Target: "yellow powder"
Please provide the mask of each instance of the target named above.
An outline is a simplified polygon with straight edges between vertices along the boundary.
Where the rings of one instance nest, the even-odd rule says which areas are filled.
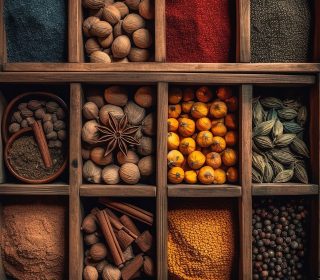
[[[235,263],[235,223],[233,207],[231,201],[227,200],[201,200],[201,204],[184,200],[182,205],[174,205],[174,209],[170,210],[168,214],[169,231],[168,238],[168,258],[169,280],[223,280],[232,279]]]

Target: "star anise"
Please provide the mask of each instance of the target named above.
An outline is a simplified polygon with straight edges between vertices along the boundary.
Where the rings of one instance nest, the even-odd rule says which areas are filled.
[[[104,143],[104,142],[108,143],[107,146],[106,151],[104,156],[106,156],[112,152],[117,146],[123,154],[127,156],[128,149],[128,145],[140,145],[139,141],[134,137],[139,129],[139,126],[128,126],[128,119],[125,113],[120,119],[115,118],[112,113],[108,113],[109,118],[108,121],[108,126],[106,126],[99,124],[97,127],[102,135],[95,143]]]

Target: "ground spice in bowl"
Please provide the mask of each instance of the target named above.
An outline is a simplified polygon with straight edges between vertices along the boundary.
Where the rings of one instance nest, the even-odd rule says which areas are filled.
[[[44,164],[37,144],[33,136],[22,136],[14,141],[9,151],[8,158],[11,165],[17,173],[21,176],[25,178],[38,180],[47,178],[56,173],[60,169],[64,162],[64,154],[62,149],[58,148],[49,148],[53,164],[52,168],[46,168]]]

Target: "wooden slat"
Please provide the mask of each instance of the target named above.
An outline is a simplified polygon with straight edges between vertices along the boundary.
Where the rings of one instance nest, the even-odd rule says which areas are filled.
[[[125,83],[137,83],[172,82],[182,84],[192,84],[196,83],[201,84],[259,84],[263,85],[267,84],[280,85],[311,85],[315,83],[315,76],[311,75],[285,75],[263,74],[236,74],[208,73],[204,74],[200,73],[151,73],[139,72],[135,73],[129,72],[114,72],[110,73],[102,72],[89,72],[85,73],[73,72],[1,72],[0,75],[0,83],[63,83],[67,82],[102,83],[110,82]]]
[[[97,196],[102,196],[125,197],[156,197],[156,188],[155,186],[139,184],[137,185],[99,185],[89,184],[85,184],[80,186],[80,196],[84,197]]]
[[[314,1],[314,32],[313,57],[313,62],[320,62],[320,16],[319,18],[320,10],[320,2],[318,1]]]
[[[3,66],[3,71],[14,72],[81,72],[92,71],[97,72],[101,71],[106,72],[139,72],[143,71],[154,72],[208,72],[235,73],[304,73],[316,73],[320,71],[320,63],[166,63],[148,62],[146,63],[129,63],[125,64],[121,63],[104,64],[90,63],[8,63]]]
[[[241,197],[241,186],[225,185],[186,185],[180,184],[178,185],[168,185],[168,196],[171,197]]]
[[[0,184],[0,194],[3,195],[69,195],[69,185],[65,184],[45,184],[35,185],[25,184],[21,184],[3,183],[5,184]]]
[[[165,4],[165,0],[155,0],[155,8],[156,6],[155,13],[155,61],[160,62],[164,62],[166,59],[166,25]]]
[[[75,279],[79,280],[82,279],[83,264],[82,259],[83,255],[82,238],[80,230],[81,222],[81,208],[80,203],[79,188],[82,183],[82,173],[81,144],[81,134],[82,120],[81,116],[82,100],[81,84],[71,84],[70,91],[70,149],[69,153],[70,163],[69,167],[70,179],[69,215],[69,279]]]
[[[83,62],[83,49],[82,28],[82,11],[81,0],[68,0],[68,57],[69,62]]]
[[[6,39],[5,27],[4,18],[4,0],[0,0],[0,71],[4,69],[2,69],[3,64],[7,62]]]
[[[166,280],[168,276],[167,273],[167,213],[168,209],[167,192],[167,126],[168,94],[168,83],[158,83],[157,100],[157,176],[157,245],[157,279]]]
[[[240,62],[250,62],[251,60],[250,37],[250,0],[237,0],[237,61]]]
[[[251,125],[252,113],[251,105],[252,95],[252,85],[242,85],[240,88],[240,121],[241,119],[240,128],[240,168],[242,191],[242,197],[240,203],[240,251],[240,273],[239,278],[243,280],[248,280],[252,279],[252,225],[251,227],[252,219],[252,199],[251,176],[251,151],[252,153],[251,145],[252,129]]]
[[[253,187],[252,192],[253,196],[270,196],[275,195],[279,196],[286,195],[318,195],[319,190],[318,185],[310,184],[307,185],[303,184],[294,184],[290,183],[280,184],[267,183],[263,183],[261,184],[253,184]]]

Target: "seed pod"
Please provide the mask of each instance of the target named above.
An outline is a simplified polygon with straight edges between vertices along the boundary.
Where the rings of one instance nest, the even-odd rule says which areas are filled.
[[[302,126],[304,126],[307,120],[307,110],[306,106],[302,106],[298,111],[297,119],[297,123]]]
[[[253,101],[253,109],[252,107],[253,113],[253,122],[255,126],[256,126],[263,122],[264,121],[264,117],[265,113],[258,98],[254,100]]]
[[[294,169],[294,175],[295,179],[296,179],[300,182],[306,184],[308,184],[308,175],[306,169],[303,164],[298,162],[298,163],[295,164]]]
[[[273,120],[263,122],[256,126],[253,131],[253,136],[264,136],[268,135],[271,131],[275,123],[275,120],[271,119]]]
[[[278,117],[285,120],[291,120],[297,117],[298,113],[296,110],[289,108],[283,108],[285,109],[278,110]]]
[[[264,174],[266,163],[265,159],[260,155],[256,153],[253,153],[252,158],[252,166],[262,175]]]
[[[273,97],[264,97],[266,98],[261,98],[260,101],[263,107],[271,109],[279,109],[283,107],[283,104],[281,100],[277,98]]]
[[[300,108],[301,104],[295,99],[287,99],[283,100],[283,107],[285,107],[297,110]]]
[[[277,118],[277,111],[274,109],[270,109],[272,110],[269,110],[267,114],[267,119],[266,117],[267,121],[273,120],[276,120]]]
[[[274,143],[276,147],[285,147],[289,145],[290,145],[291,142],[295,139],[296,135],[294,134],[283,134],[279,136],[274,139]]]
[[[282,164],[275,160],[271,158],[269,158],[269,162],[272,167],[274,174],[278,174],[284,170],[284,168]]]
[[[277,119],[275,122],[275,123],[272,130],[272,136],[275,138],[281,136],[283,133],[283,125],[280,120]]]
[[[261,153],[261,152],[254,142],[252,142],[252,150],[257,153]]]
[[[292,142],[290,146],[294,152],[295,151],[298,154],[304,157],[305,157],[309,158],[309,154],[310,154],[309,150],[306,145],[304,141],[296,137]]]
[[[274,178],[273,183],[285,183],[291,180],[293,176],[294,173],[293,170],[287,169],[289,170],[285,170],[281,172]]]
[[[288,165],[295,162],[297,160],[291,152],[284,149],[275,149],[270,151],[274,159],[281,163],[281,164]]]
[[[268,136],[258,136],[253,138],[254,141],[257,146],[258,147],[262,149],[272,149],[274,146],[271,140]]]
[[[256,171],[253,167],[252,172],[252,181],[255,183],[261,183],[263,182],[263,178],[262,177],[259,173],[260,172]]]
[[[303,131],[304,129],[298,124],[294,122],[283,122],[282,125],[283,123],[284,131],[287,133],[292,133],[297,134]]]
[[[263,176],[263,181],[267,183],[273,182],[272,181],[274,174],[273,169],[270,163],[268,162],[266,162],[266,163]]]

